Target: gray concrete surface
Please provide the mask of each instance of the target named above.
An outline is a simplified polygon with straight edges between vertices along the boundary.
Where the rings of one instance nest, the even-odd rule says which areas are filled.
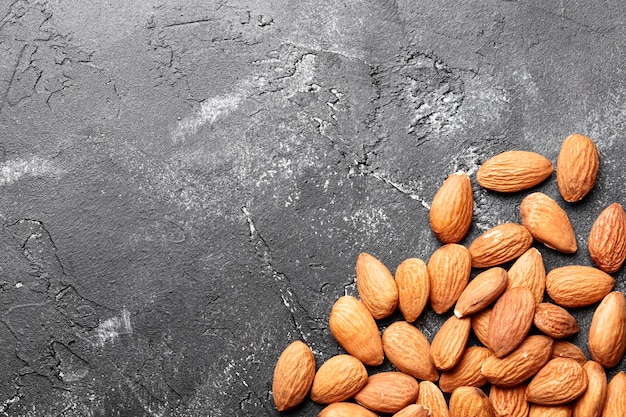
[[[445,176],[460,169],[473,176],[482,161],[509,148],[536,151],[555,161],[562,139],[576,131],[596,140],[601,156],[600,174],[594,191],[581,204],[564,204],[576,229],[580,250],[573,256],[559,255],[539,245],[548,268],[571,263],[591,264],[584,242],[596,215],[614,200],[625,204],[626,10],[620,1],[368,1],[141,1],[14,0],[0,2],[0,329],[0,416],[275,416],[270,390],[274,363],[285,345],[298,338],[309,343],[319,363],[340,351],[326,327],[331,304],[343,293],[354,294],[354,264],[362,250],[379,257],[392,271],[406,257],[428,258],[439,245],[428,227],[428,205]],[[505,221],[519,221],[518,205],[524,193],[504,197],[475,187],[476,217],[464,245],[488,228]],[[428,310],[417,324],[431,338],[443,319]],[[592,308],[574,312],[584,330],[572,340],[583,346]],[[313,417],[322,407],[309,401],[288,415]],[[554,176],[537,188],[558,199]],[[615,274],[618,290],[626,289],[623,270]]]

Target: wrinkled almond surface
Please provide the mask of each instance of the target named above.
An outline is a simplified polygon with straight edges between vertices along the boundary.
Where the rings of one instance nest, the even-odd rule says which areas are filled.
[[[490,401],[494,409],[495,415],[498,417],[527,417],[529,412],[529,405],[526,399],[526,385],[521,385],[511,388],[503,388],[494,385],[490,387],[489,396]]]
[[[392,417],[427,417],[431,416],[430,410],[426,407],[420,404],[411,404],[394,414]]]
[[[348,402],[337,402],[329,405],[322,410],[318,415],[318,417],[378,417],[377,414],[357,404]]]
[[[568,265],[555,268],[549,271],[546,277],[546,289],[548,294],[555,303],[563,307],[570,308],[582,307],[590,305],[603,299],[612,290],[615,283],[614,278],[599,269],[587,266],[575,265]]]
[[[407,322],[414,322],[422,313],[428,301],[430,290],[430,283],[426,264],[422,259],[416,258],[408,258],[401,262],[397,268],[395,274],[395,280],[398,290],[398,307]]]
[[[603,210],[593,224],[588,239],[588,248],[590,256],[594,263],[602,270],[608,273],[613,273],[618,271],[622,266],[626,257],[626,213],[623,208],[619,203],[613,203]]]
[[[435,313],[442,314],[451,308],[457,300],[469,281],[471,269],[471,259],[469,251],[464,246],[457,244],[447,244],[437,249],[431,256],[428,262],[427,269],[430,282],[430,303]]]
[[[556,358],[549,361],[533,378],[528,385],[526,393],[527,401],[542,405],[563,405],[581,396],[587,388],[587,376],[581,365],[573,359],[563,358]]]
[[[597,148],[593,140],[581,134],[574,133],[564,140],[558,155],[556,173],[557,184],[564,201],[573,202],[579,201],[589,193],[595,184],[599,168],[599,156]]]
[[[419,388],[418,382],[415,378],[400,372],[380,372],[369,377],[367,383],[362,390],[357,393],[354,397],[357,403],[372,411],[383,413],[393,413],[397,412],[416,401]]]
[[[576,345],[570,342],[563,340],[557,340],[553,343],[551,359],[556,358],[568,358],[576,360],[582,366],[586,363],[588,359],[583,351]]]
[[[449,176],[434,196],[430,210],[430,224],[434,233],[439,240],[444,243],[457,243],[463,239],[469,230],[472,221],[474,201],[471,181],[467,175],[463,172],[459,171]]]
[[[394,279],[388,268],[375,257],[367,253],[361,253],[358,258],[356,264],[356,285],[361,301],[375,319],[381,319],[387,317],[395,310],[398,300],[398,290]]]
[[[487,307],[499,297],[503,293],[507,286],[507,272],[503,268],[497,267],[493,267],[479,274],[471,280],[461,294],[455,306],[454,313],[459,318],[473,314]]]
[[[294,341],[283,350],[275,366],[272,387],[273,397],[275,406],[278,411],[285,411],[293,408],[301,403],[308,394],[314,379],[316,365],[314,355],[308,346],[303,341]]]
[[[436,381],[440,375],[430,359],[430,344],[428,340],[418,328],[411,324],[405,321],[397,321],[388,326],[383,333],[382,340],[384,352],[392,364],[399,370],[405,373],[421,380]]]
[[[484,392],[478,388],[474,387],[459,387],[453,391],[450,400],[449,408],[450,412],[450,417],[496,417],[492,406],[488,398]]]
[[[551,161],[538,153],[526,151],[514,150],[504,152],[494,156],[483,163],[476,174],[476,180],[482,187],[491,190],[501,192],[516,192],[534,187],[545,180],[550,177],[553,171],[553,165]]]
[[[542,303],[545,291],[546,273],[542,255],[537,249],[531,247],[515,261],[509,269],[507,274],[508,278],[507,289],[518,287],[524,287],[530,289],[534,296],[536,304]]]
[[[548,406],[534,404],[530,404],[529,417],[572,417],[572,405]]]
[[[526,288],[519,287],[505,291],[495,304],[492,311],[489,322],[488,335],[489,346],[497,357],[502,357],[513,351],[524,339],[528,333],[531,327],[535,310],[535,303],[533,294]]]
[[[575,401],[573,411],[573,417],[601,417],[602,410],[604,405],[607,389],[607,380],[605,370],[599,363],[592,361],[588,361],[583,367],[587,377],[588,383],[586,391]]]
[[[536,306],[533,322],[534,324],[539,330],[547,335],[557,339],[571,336],[579,332],[579,326],[576,320],[566,309],[551,303],[541,303]]]
[[[606,368],[610,368],[615,366],[620,362],[626,351],[626,299],[622,293],[618,291],[613,291],[606,296],[598,306],[594,312],[589,330],[588,339],[588,346],[591,358]]]
[[[449,417],[449,410],[444,396],[441,390],[435,383],[428,381],[421,381],[419,384],[419,391],[417,400],[417,404],[421,404],[427,407],[431,412],[431,417]]]
[[[522,223],[536,240],[543,243],[548,247],[564,253],[574,253],[577,249],[577,245],[575,233],[567,214],[552,198],[541,192],[535,192],[525,197],[522,201],[520,207],[520,211]]]
[[[458,363],[450,370],[442,373],[438,383],[443,392],[450,393],[455,389],[461,386],[468,386],[481,387],[488,382],[486,378],[481,372],[482,365],[485,359],[491,355],[491,351],[485,347],[473,346],[468,346]]]
[[[470,244],[469,249],[472,267],[479,268],[486,268],[499,265],[515,259],[528,250],[532,244],[533,238],[529,231],[522,225],[515,223],[503,223],[488,230],[479,236]]]
[[[626,392],[626,375],[622,370],[616,373],[608,384],[607,389],[607,393],[604,406],[603,408],[602,417],[621,417],[626,416],[626,395],[623,394]]]
[[[471,316],[471,326],[474,333],[477,337],[480,342],[485,346],[489,348],[488,331],[489,327],[489,323],[492,312],[492,308],[487,308]]]
[[[317,403],[327,404],[344,401],[350,398],[364,387],[368,378],[367,370],[361,361],[350,355],[342,354],[330,358],[320,366],[316,373],[311,390],[311,399]]]
[[[443,371],[450,370],[458,363],[464,352],[470,332],[471,326],[470,318],[464,318],[460,319],[455,316],[451,316],[443,324],[433,339],[431,346],[430,355],[431,360],[435,367]]]

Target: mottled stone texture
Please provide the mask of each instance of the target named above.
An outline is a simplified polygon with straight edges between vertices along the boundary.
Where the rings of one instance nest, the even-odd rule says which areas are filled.
[[[276,416],[270,390],[274,363],[284,347],[297,338],[310,344],[319,363],[340,351],[326,325],[332,302],[345,293],[354,294],[355,262],[360,251],[370,252],[393,270],[406,257],[428,258],[439,245],[428,226],[428,206],[439,186],[450,173],[463,169],[472,178],[481,162],[503,150],[522,149],[541,153],[555,162],[562,139],[576,131],[596,140],[602,160],[596,189],[582,202],[568,205],[559,197],[554,176],[538,187],[566,208],[576,229],[580,250],[568,257],[539,246],[548,268],[571,263],[591,264],[585,242],[594,218],[613,201],[625,204],[626,12],[620,0],[594,2],[399,0],[246,1],[152,0],[140,1],[12,0],[0,5],[0,416]],[[518,205],[525,193],[503,196],[474,186],[476,216],[465,245],[481,232],[503,221],[519,221]],[[430,339],[444,319],[428,309],[417,324]],[[593,308],[573,311],[583,330],[574,340],[586,349],[586,333]],[[322,407],[309,401],[287,416],[315,416]],[[623,270],[615,274],[618,289],[626,290]]]

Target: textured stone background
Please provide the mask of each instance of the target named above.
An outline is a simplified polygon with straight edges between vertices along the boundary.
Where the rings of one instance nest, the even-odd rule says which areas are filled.
[[[553,177],[538,188],[559,200],[571,216],[581,247],[575,256],[563,256],[539,246],[548,268],[572,263],[591,264],[584,244],[594,218],[611,201],[625,203],[626,11],[620,0],[590,2],[381,0],[315,1],[147,1],[4,0],[0,6],[0,414],[10,416],[276,416],[270,392],[273,367],[280,352],[291,340],[302,339],[312,347],[319,363],[340,351],[326,327],[330,308],[339,295],[354,294],[354,264],[361,250],[374,254],[393,270],[406,257],[428,258],[439,245],[428,228],[428,205],[443,179],[459,169],[473,175],[482,161],[509,148],[534,150],[555,161],[562,139],[576,131],[596,140],[601,154],[601,170],[595,190],[581,204],[565,204],[560,198]],[[486,229],[504,221],[519,221],[518,205],[524,194],[503,196],[475,188],[476,218],[464,245]],[[431,338],[443,319],[427,311],[417,324]],[[583,346],[592,308],[575,311],[583,329],[575,340]],[[321,407],[309,401],[289,415],[314,417]],[[626,290],[623,270],[616,274],[618,290]]]

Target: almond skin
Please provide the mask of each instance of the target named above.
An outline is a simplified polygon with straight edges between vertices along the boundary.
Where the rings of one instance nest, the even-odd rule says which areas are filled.
[[[575,233],[567,214],[552,198],[543,193],[535,192],[525,197],[522,201],[520,207],[520,212],[522,223],[530,232],[534,239],[545,244],[548,247],[564,253],[574,253],[577,249],[577,245]]]
[[[398,370],[421,380],[435,381],[439,378],[439,374],[437,370],[430,360],[430,343],[420,330],[411,324],[405,321],[397,321],[388,326],[383,333],[382,340],[384,352],[390,361]]]
[[[395,280],[398,290],[398,307],[407,322],[414,322],[422,313],[429,299],[430,287],[430,283],[426,264],[422,259],[416,258],[411,258],[403,260],[395,271]]]
[[[314,379],[316,366],[314,356],[310,348],[303,341],[294,341],[282,351],[275,366],[272,387],[274,402],[276,409],[281,412],[294,408],[302,402],[308,394]]]
[[[430,356],[431,360],[435,367],[443,371],[452,369],[460,360],[465,350],[471,327],[471,323],[470,318],[464,318],[460,319],[455,316],[451,316],[443,324],[434,337],[431,345]]]
[[[444,396],[442,392],[435,383],[428,381],[421,381],[419,384],[419,391],[417,400],[417,404],[421,404],[428,408],[431,412],[431,417],[449,417],[449,410]]]
[[[431,414],[430,410],[426,407],[422,405],[418,404],[411,404],[394,414],[392,417],[429,417]]]
[[[623,208],[619,203],[613,203],[601,212],[595,221],[591,229],[588,240],[588,248],[592,261],[602,270],[608,273],[613,273],[618,271],[622,266],[626,258],[626,213]]]
[[[365,306],[358,300],[351,296],[341,296],[334,304],[331,310],[329,321],[329,327],[332,334],[339,344],[344,348],[346,352],[354,356],[366,365],[375,366],[379,365],[383,362],[384,356],[381,337],[377,325],[372,316]]]
[[[584,352],[576,345],[570,342],[562,340],[558,340],[553,343],[551,359],[556,358],[568,358],[573,359],[583,366],[587,362],[587,358]]]
[[[469,249],[471,257],[472,267],[477,268],[487,268],[499,265],[515,259],[528,250],[532,244],[533,238],[527,228],[519,224],[513,223],[503,223],[492,228],[480,235],[470,244]]]
[[[378,417],[377,414],[359,405],[354,403],[344,402],[337,402],[329,405],[322,410],[318,415],[318,417]]]
[[[531,188],[539,184],[552,175],[553,169],[553,165],[551,161],[538,153],[526,151],[514,150],[501,153],[492,157],[483,163],[476,174],[476,180],[482,187],[490,190],[507,193],[520,191]]]
[[[607,381],[606,374],[603,367],[598,363],[593,361],[589,361],[582,367],[587,375],[588,385],[586,391],[578,398],[574,404],[573,413],[573,417],[601,417],[602,411],[606,396],[607,390]]]
[[[607,393],[605,403],[603,408],[602,417],[621,417],[626,416],[626,395],[623,394],[626,392],[626,375],[623,371],[619,371],[614,376],[609,383],[607,387]]]
[[[570,405],[552,406],[546,406],[535,404],[531,404],[529,413],[528,417],[572,417],[572,408]]]
[[[492,308],[487,308],[471,316],[471,326],[474,333],[478,339],[484,346],[489,348],[488,331],[490,318],[492,313]]]
[[[539,330],[547,335],[557,339],[571,336],[579,332],[579,326],[576,320],[568,311],[561,307],[550,303],[541,303],[536,306],[533,322],[534,324]]]
[[[484,392],[478,388],[474,387],[460,387],[454,390],[450,398],[450,417],[496,417],[492,406],[488,398]]]
[[[460,318],[473,314],[485,308],[497,299],[503,293],[507,286],[508,279],[506,270],[499,267],[494,267],[482,272],[469,282],[457,301],[454,312],[455,315]]]
[[[526,389],[526,385],[521,385],[511,388],[503,388],[494,385],[490,387],[489,398],[497,417],[527,417],[529,412],[529,405],[526,399],[525,393]]]
[[[316,402],[323,404],[329,404],[344,401],[352,397],[364,387],[368,378],[367,370],[360,360],[350,355],[342,354],[331,358],[321,365],[315,376],[311,390],[311,399]]]
[[[528,336],[513,352],[503,358],[499,358],[493,355],[485,359],[480,372],[495,386],[505,388],[511,388],[520,385],[536,374],[551,358],[553,341],[550,337],[541,335]]]
[[[474,201],[471,182],[468,176],[463,172],[459,171],[449,176],[444,182],[435,195],[431,204],[430,215],[430,224],[433,231],[437,238],[444,244],[451,243],[457,243],[463,239],[469,230],[472,221]]]
[[[489,381],[481,374],[481,368],[485,359],[491,355],[491,351],[485,347],[471,346],[466,348],[463,355],[457,364],[450,370],[441,374],[439,385],[443,392],[450,393],[455,389],[461,386],[466,386],[481,387]]]
[[[563,405],[581,396],[585,391],[588,383],[586,374],[581,365],[573,359],[563,358],[557,358],[549,361],[533,378],[528,385],[526,395],[528,401],[536,404],[552,406],[553,405]]]
[[[588,340],[588,346],[591,358],[606,368],[611,368],[615,366],[620,362],[626,351],[626,299],[622,293],[617,290],[608,294],[597,307],[593,315],[589,331]]]
[[[599,156],[597,148],[593,140],[580,134],[574,133],[565,139],[562,144],[558,156],[556,177],[559,190],[564,200],[570,202],[574,202],[579,201],[589,193],[595,184],[599,168]]]
[[[570,308],[575,308],[587,306],[595,303],[603,299],[614,287],[615,281],[612,277],[599,269],[587,266],[573,265],[569,265],[552,269],[546,276],[546,289],[548,294],[555,303],[563,307]]]
[[[515,261],[509,269],[507,274],[508,280],[507,289],[522,287],[528,288],[534,295],[536,304],[542,303],[544,297],[546,281],[546,271],[541,253],[535,248],[531,247]]]
[[[417,380],[410,376],[400,372],[382,372],[370,376],[364,388],[353,397],[357,403],[372,411],[383,413],[396,413],[410,404],[415,402],[417,398],[419,387]]]
[[[452,243],[453,244],[447,244],[437,249],[431,256],[428,262],[427,269],[430,282],[430,303],[433,309],[436,313],[441,314],[449,310],[455,303],[469,281],[471,270],[471,259],[469,251],[464,246]]]
[[[394,279],[387,267],[376,258],[367,253],[361,253],[358,258],[356,264],[356,285],[361,301],[370,312],[374,319],[381,319],[391,315],[397,306],[398,298],[398,290]]]
[[[500,358],[512,352],[524,339],[528,333],[531,327],[535,309],[535,304],[534,297],[530,290],[519,287],[508,290],[500,297],[494,306],[490,318],[488,332],[489,347],[491,348],[496,356]]]

